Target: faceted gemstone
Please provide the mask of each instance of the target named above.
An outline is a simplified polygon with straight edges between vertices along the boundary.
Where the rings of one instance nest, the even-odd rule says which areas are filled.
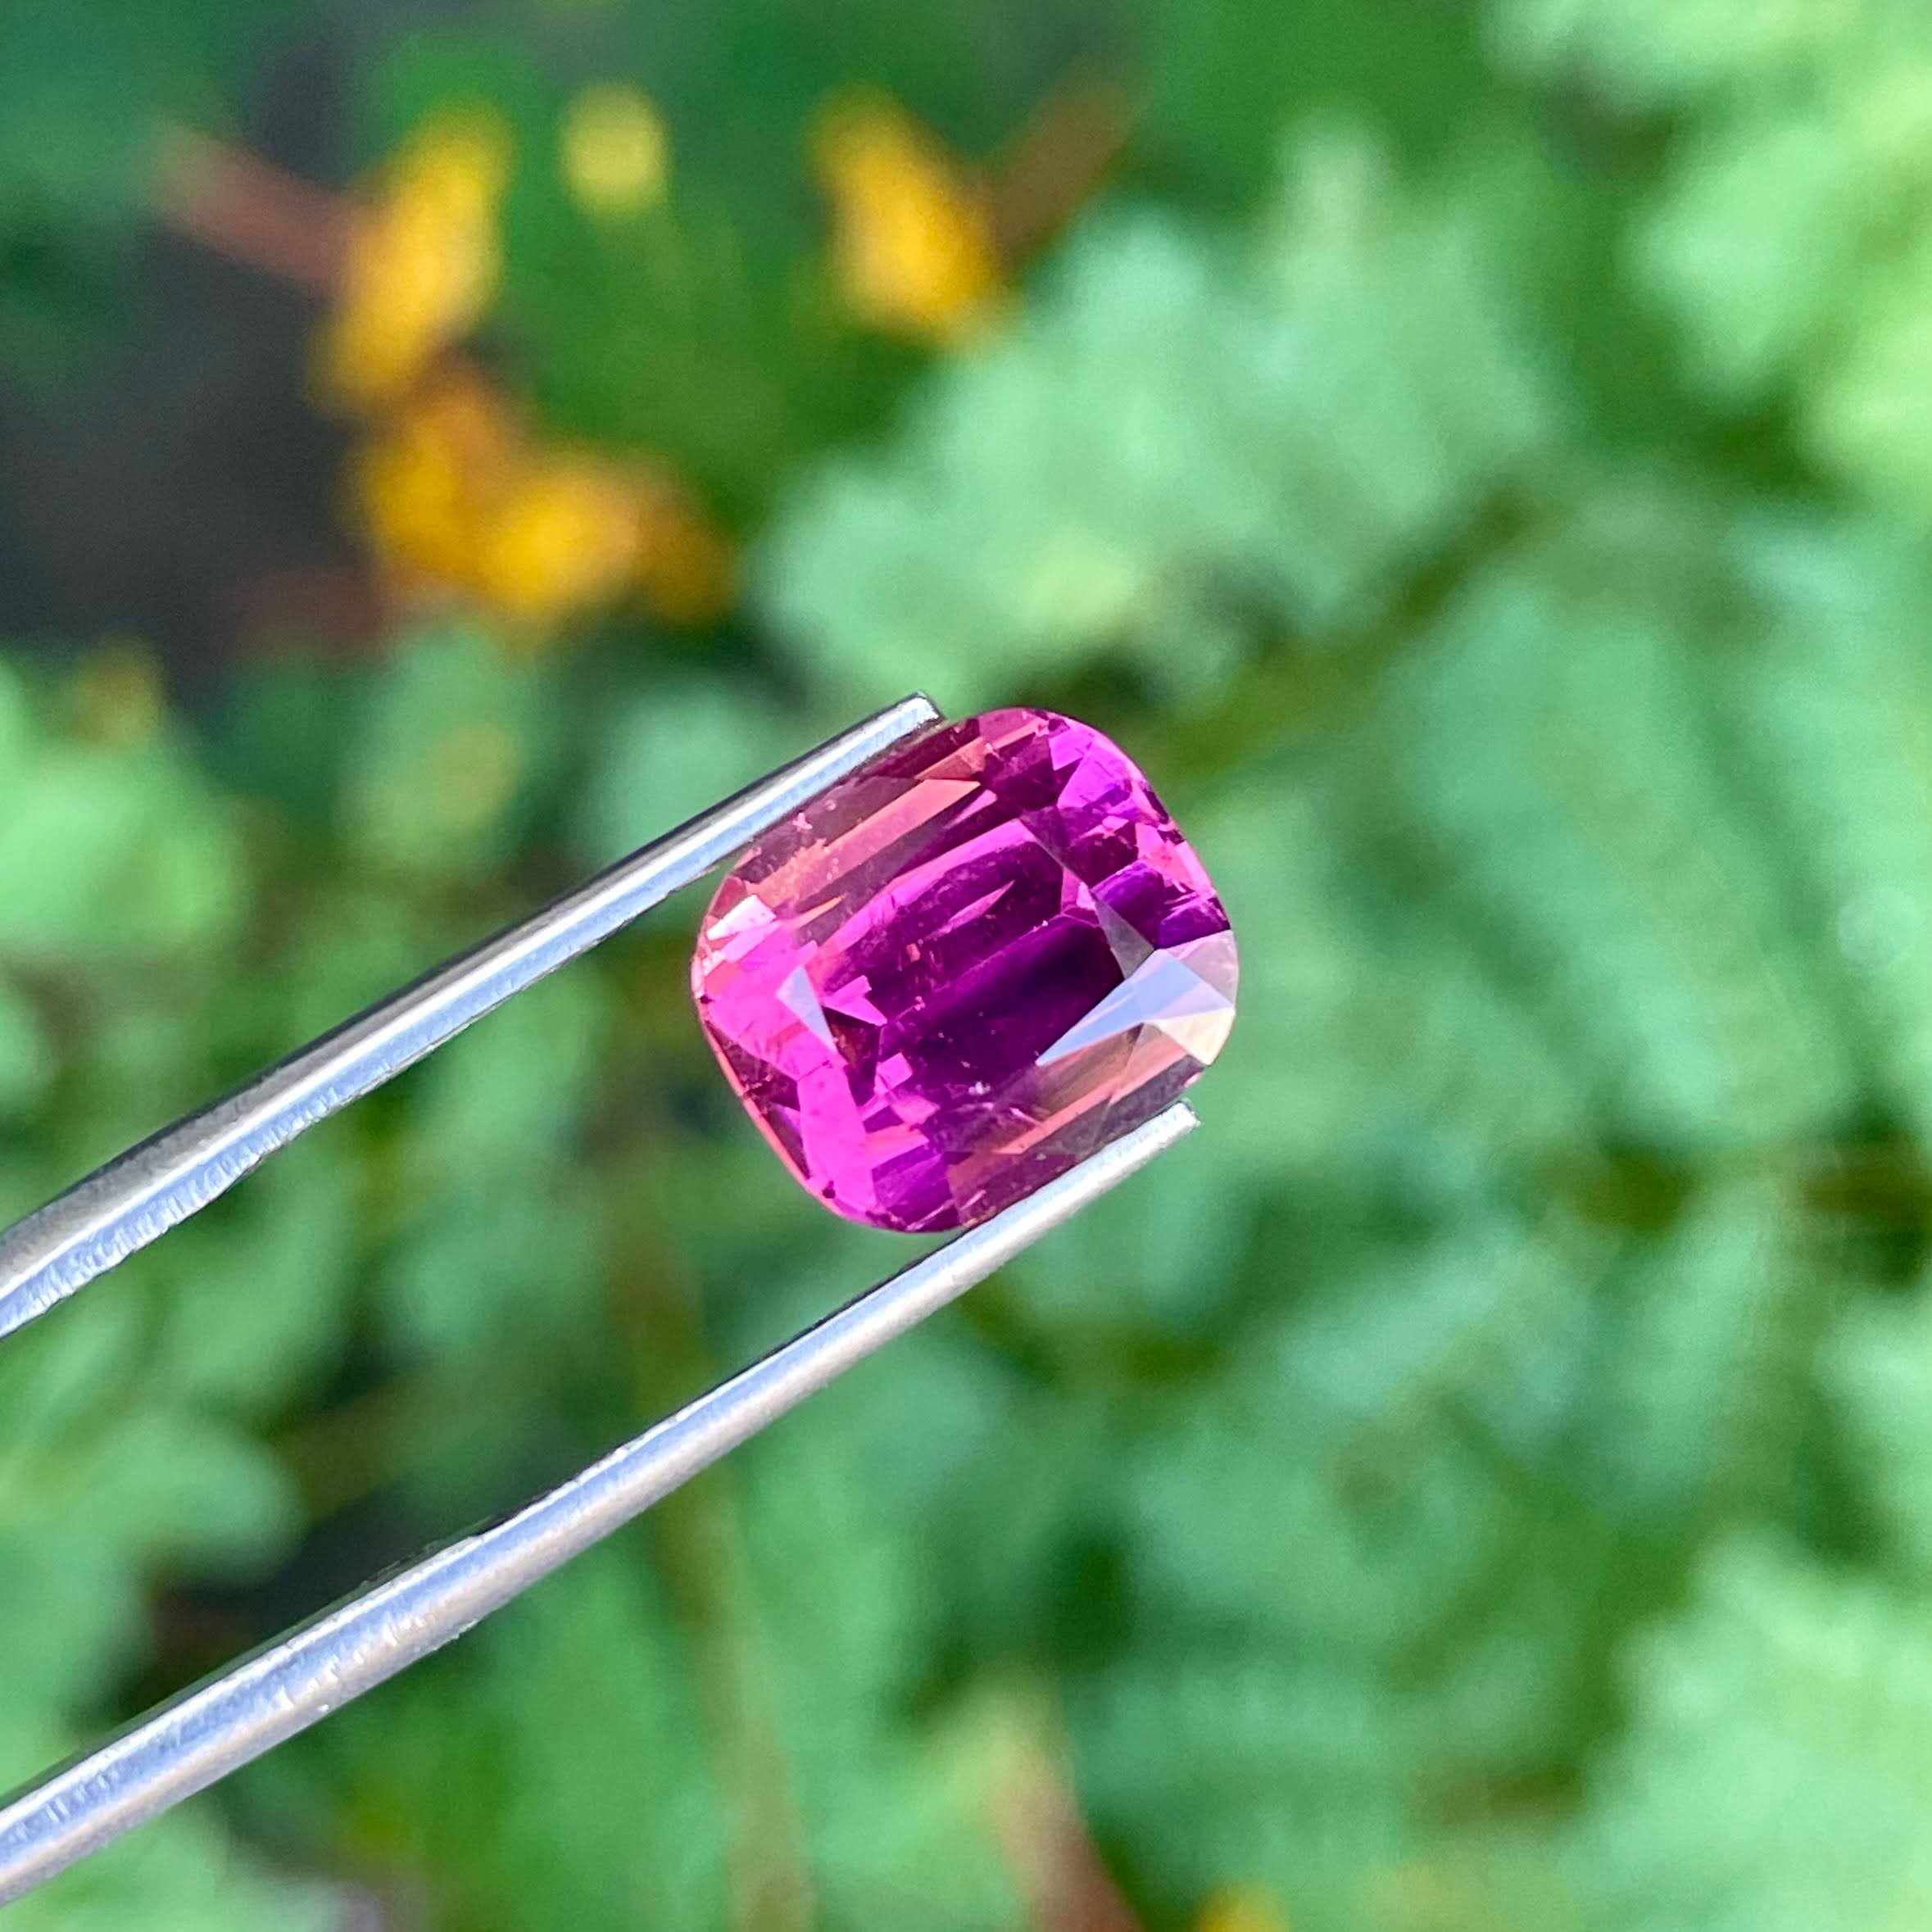
[[[753,846],[723,883],[703,920],[693,965],[694,997],[710,1044],[754,1118],[805,1186],[842,1216],[909,1232],[969,1226],[1012,1203],[1168,1104],[1219,1052],[1232,1025],[1237,955],[1227,916],[1197,858],[1132,762],[1093,728],[1040,710],[1006,710],[936,727],[833,786]]]

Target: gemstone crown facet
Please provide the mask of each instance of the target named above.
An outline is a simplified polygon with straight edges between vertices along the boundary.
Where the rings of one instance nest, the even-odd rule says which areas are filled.
[[[847,1218],[907,1232],[955,1229],[988,1218],[1167,1106],[1221,1050],[1232,1024],[1238,961],[1227,917],[1199,860],[1135,764],[1093,728],[1045,710],[1011,709],[937,726],[830,787],[752,846],[722,883],[702,921],[692,968],[693,993],[706,1036],[753,1118],[804,1186]]]

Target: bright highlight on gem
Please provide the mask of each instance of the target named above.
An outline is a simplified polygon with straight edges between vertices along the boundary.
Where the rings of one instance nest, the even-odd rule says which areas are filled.
[[[701,923],[692,972],[698,1013],[714,1051],[755,1120],[805,1187],[847,1218],[907,1232],[970,1226],[1010,1204],[1167,1106],[1219,1054],[1232,1024],[1238,961],[1227,915],[1196,856],[1133,763],[1093,728],[1046,711],[1014,709],[937,726],[828,790],[754,846],[723,882]]]

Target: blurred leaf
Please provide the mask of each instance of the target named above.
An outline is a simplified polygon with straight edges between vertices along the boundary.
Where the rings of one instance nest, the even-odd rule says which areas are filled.
[[[143,1574],[151,1567],[207,1572],[255,1567],[295,1528],[297,1515],[288,1484],[265,1452],[208,1410],[179,1403],[163,1386],[139,1378],[144,1359],[136,1304],[106,1298],[75,1308],[20,1340],[0,1364],[0,1540],[11,1553],[0,1575],[0,1644],[38,1710],[58,1713],[78,1694],[91,1695],[137,1646]]]
[[[751,695],[712,681],[655,683],[628,694],[598,721],[598,742],[592,752],[592,778],[581,805],[578,844],[592,863],[607,864],[669,830],[808,747],[798,733]]]
[[[1037,302],[1002,337],[940,373],[883,460],[847,460],[803,493],[767,542],[760,578],[772,617],[834,689],[874,698],[943,666],[940,688],[961,705],[989,701],[1095,658],[1127,658],[1160,688],[1181,692],[1222,681],[1245,651],[1220,641],[1213,619],[1231,609],[1249,651],[1275,633],[1358,620],[1385,598],[1391,574],[1458,528],[1549,431],[1537,372],[1465,210],[1404,206],[1362,142],[1333,138],[1304,143],[1292,187],[1256,248],[1196,234],[1149,211],[1108,212],[1086,223]],[[1213,639],[1204,665],[1179,639]]]
[[[205,1211],[120,1277],[120,1292],[137,1292],[143,1277],[152,1279],[162,1301],[154,1368],[164,1384],[190,1399],[208,1399],[254,1413],[287,1399],[336,1358],[342,1343],[350,1292],[359,1259],[357,1175],[329,1129],[326,1137],[283,1152],[261,1172],[246,1180],[231,1200]]]
[[[1742,664],[1735,695],[1741,742],[1808,893],[1822,962],[1842,986],[1871,1054],[1873,1082],[1921,1136],[1932,1135],[1932,1008],[1925,962],[1932,937],[1932,668],[1919,637],[1932,606],[1932,587],[1916,552],[1873,528],[1844,529],[1768,516],[1739,533],[1739,565],[1759,604],[1762,643]]]
[[[510,1336],[528,1348],[544,1335],[580,1327],[597,1306],[602,1250],[591,1204],[554,1173],[513,1177],[467,1176],[451,1184],[435,1200],[413,1213],[379,1282],[387,1328],[399,1354],[447,1359],[499,1349]]]
[[[86,964],[184,950],[225,936],[240,917],[247,886],[235,827],[228,810],[209,796],[172,748],[161,745],[132,751],[48,738],[34,746],[0,780],[0,950],[17,962],[42,964],[66,959]]]
[[[1854,1492],[1873,1511],[1884,1534],[1885,1553],[1916,1583],[1932,1577],[1932,1304],[1921,1291],[1903,1304],[1880,1304],[1862,1300],[1844,1308],[1823,1353],[1824,1381],[1846,1438],[1848,1472]]]
[[[1932,230],[1925,215],[1932,179],[1932,127],[1925,105],[1932,65],[1932,25],[1917,8],[1880,4],[1732,6],[1715,0],[1492,0],[1498,43],[1534,64],[1585,74],[1626,108],[1695,107],[1667,157],[1659,191],[1636,226],[1635,270],[1678,320],[1691,370],[1715,399],[1736,405],[1789,401],[1806,453],[1923,528],[1932,506],[1923,397],[1932,368],[1932,342],[1921,323],[1932,279]]]
[[[1526,1228],[1500,1220],[1462,1225],[1436,1241],[1340,1272],[1352,1293],[1306,1284],[1299,1309],[1244,1337],[1208,1388],[1136,1406],[1136,1444],[1121,1468],[1135,1563],[1150,1599],[1223,1630],[1243,1626],[1357,1653],[1399,1653],[1425,1643],[1510,1574],[1508,1553],[1561,1493],[1548,1485],[1588,1365],[1588,1282],[1599,1244],[1571,1227]]]
[[[506,1334],[530,1337],[579,1323],[596,1299],[603,1253],[596,1195],[587,1186],[576,1143],[597,1073],[608,1018],[598,982],[576,968],[529,990],[439,1054],[420,1077],[420,1097],[397,1163],[403,1204],[396,1252],[379,1279],[385,1313],[397,1345],[407,1354],[440,1355],[500,1345]]]
[[[418,1077],[420,1100],[411,1117],[413,1188],[424,1200],[439,1186],[465,1179],[491,1180],[503,1173],[531,1169],[545,1156],[565,1151],[594,1094],[610,1020],[603,987],[587,968],[566,968],[483,1018],[434,1058]]]
[[[1027,1319],[1044,1318],[1064,1332],[1066,1345],[1080,1353],[1113,1329],[1184,1334],[1212,1322],[1254,1236],[1258,1203],[1229,1172],[1213,1149],[1197,1140],[1164,1159],[1135,1186],[1088,1211],[1022,1258],[1014,1271]]]
[[[350,847],[383,865],[424,880],[469,878],[505,859],[526,823],[531,800],[544,782],[558,747],[555,691],[488,637],[474,629],[423,632],[401,648],[367,704],[345,778],[342,833]]]
[[[1220,1141],[1230,1186],[1287,1172],[1351,1192],[1377,1186],[1401,1197],[1483,1195],[1587,1142],[1594,1132],[1587,1078],[1444,909],[1386,882],[1373,863],[1373,842],[1386,817],[1389,788],[1369,748],[1350,738],[1340,747],[1343,782],[1322,772],[1299,785],[1252,779],[1183,814],[1221,890],[1241,946],[1241,989],[1236,1041],[1204,1100]]]
[[[1796,1221],[1788,1190],[1777,1178],[1721,1186],[1690,1204],[1680,1220],[1617,1281],[1605,1313],[1601,1366],[1592,1383],[1593,1454],[1614,1503],[1652,1528],[1713,1525],[1739,1517],[1791,1520],[1801,1513],[1814,1354],[1835,1308],[1826,1259]]]
[[[1838,8],[1778,4],[1739,9],[1726,0],[1493,0],[1496,39],[1503,51],[1544,65],[1572,65],[1635,98],[1694,97],[1711,88],[1738,82],[1767,81],[1803,71],[1817,57],[1854,38],[1863,22],[1878,20],[1883,11],[1861,3]]]
[[[1932,1734],[1932,1654],[1920,1608],[1891,1599],[1866,1580],[1839,1577],[1777,1548],[1735,1543],[1712,1557],[1689,1610],[1637,1649],[1630,1662],[1633,1729],[1602,1772],[1577,1847],[1580,1875],[1613,1922],[1638,1932],[1684,1926],[1902,1929],[1921,1924],[1932,1893],[1927,1739]]]
[[[1823,1133],[1850,1105],[1855,1068],[1769,840],[1730,781],[1721,697],[1690,633],[1724,614],[1722,578],[1707,576],[1697,547],[1698,506],[1639,496],[1595,504],[1547,551],[1531,551],[1478,574],[1456,599],[1438,633],[1395,682],[1385,768],[1452,900],[1483,924],[1484,938],[1624,1132],[1668,1144],[1726,1135],[1749,1141]]]
[[[819,1428],[762,1443],[743,1463],[747,1576],[759,1590],[758,1617],[742,1634],[759,1652],[741,1667],[766,1684],[801,1821],[812,1884],[831,1922],[882,1923],[920,1911],[948,1932],[991,1932],[1014,1923],[1012,1888],[995,1859],[990,1806],[949,1760],[971,1737],[936,1735],[912,1717],[907,1666],[923,1651],[923,1631],[939,1609],[908,1517],[878,1504],[856,1480],[864,1465],[850,1438]],[[783,1645],[771,1647],[768,1630],[787,1632]]]
[[[640,1923],[701,1925],[715,1923],[723,1877],[719,1815],[692,1680],[666,1605],[628,1544],[584,1559],[488,1627],[450,1662],[415,1674],[323,1731],[299,1769],[286,1757],[256,1774],[274,1809],[294,1813],[334,1799],[344,1854],[378,1877],[388,1869],[429,1876],[465,1924],[484,1932],[626,1932]]]
[[[16,1117],[29,1111],[43,1096],[57,1069],[57,1052],[33,1001],[18,989],[0,984],[0,1111]]]
[[[1394,138],[1426,153],[1459,130],[1455,117],[1483,88],[1475,41],[1465,8],[1401,7],[1382,9],[1367,24],[1349,0],[1308,0],[1286,12],[1261,0],[1195,0],[1194,4],[1144,8],[1150,143],[1163,162],[1179,163],[1186,187],[1214,194],[1250,196],[1265,186],[1283,128],[1312,113],[1356,112],[1370,105]]]

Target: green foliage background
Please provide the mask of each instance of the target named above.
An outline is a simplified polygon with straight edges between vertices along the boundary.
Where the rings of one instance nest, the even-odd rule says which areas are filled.
[[[559,430],[666,452],[726,506],[749,546],[744,606],[696,638],[615,618],[534,659],[461,615],[410,628],[362,665],[293,650],[134,743],[98,728],[79,671],[22,652],[0,665],[0,1207],[20,1213],[111,1152],[864,707],[924,687],[950,709],[1036,701],[1092,718],[1141,759],[1222,882],[1243,946],[1242,1021],[1184,1151],[693,1490],[431,1665],[15,1910],[19,1932],[287,1932],[353,1923],[495,1932],[1072,1926],[1018,1846],[1090,1838],[1136,1924],[1290,1924],[1297,1932],[1907,1932],[1932,1912],[1932,25],[1905,0],[1183,0],[1173,6],[660,6],[579,0],[361,46],[355,139],[376,154],[429,102],[486,93],[539,133],[584,78],[638,79],[673,129],[682,251],[613,243],[520,161],[495,347],[510,382]],[[417,1546],[566,1471],[902,1258],[796,1195],[719,1090],[683,1000],[687,906],[520,1000],[0,1354],[0,1782],[45,1761]],[[1116,75],[1134,110],[1127,152],[985,344],[937,359],[866,338],[830,306],[803,130],[828,90],[863,80],[982,154],[1072,69]],[[106,314],[138,220],[143,118],[223,120],[265,22],[152,5],[0,16],[0,354],[41,381],[73,321]],[[490,784],[455,782],[478,731],[509,751]]]

